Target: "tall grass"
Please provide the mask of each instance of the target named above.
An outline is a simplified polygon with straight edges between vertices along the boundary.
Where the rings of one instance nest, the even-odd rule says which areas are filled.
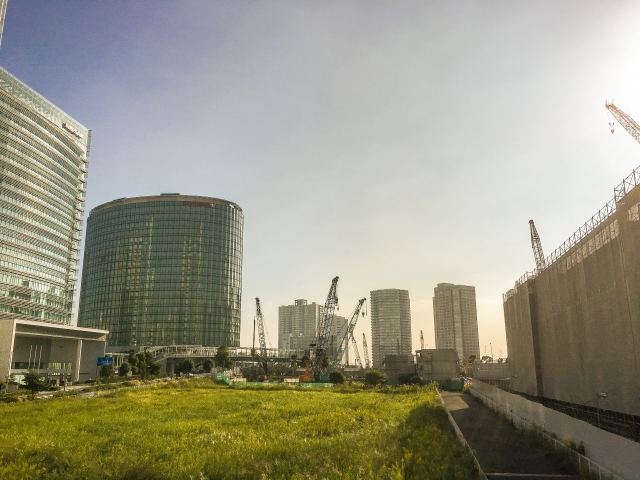
[[[455,438],[433,390],[426,388],[400,394],[365,391],[343,392],[328,390],[249,390],[217,386],[207,380],[172,382],[159,388],[120,392],[96,398],[66,398],[0,405],[0,478],[87,479],[158,479],[181,478],[236,479],[407,478],[474,479],[473,461]]]

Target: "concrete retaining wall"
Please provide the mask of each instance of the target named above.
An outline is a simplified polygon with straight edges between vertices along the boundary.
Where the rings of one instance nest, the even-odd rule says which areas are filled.
[[[570,438],[585,444],[586,458],[623,479],[634,479],[640,480],[640,444],[606,431],[599,429],[585,422],[548,408],[519,396],[499,389],[476,380],[472,383],[471,393],[496,411],[503,413],[510,413],[528,423],[541,428],[563,440]]]

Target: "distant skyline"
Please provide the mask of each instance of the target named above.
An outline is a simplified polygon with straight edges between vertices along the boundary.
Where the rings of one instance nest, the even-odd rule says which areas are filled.
[[[245,214],[241,345],[251,345],[255,297],[260,297],[270,338],[277,338],[278,308],[302,297],[323,304],[332,278],[339,274],[340,315],[348,316],[358,300],[373,290],[396,288],[410,291],[413,347],[418,350],[421,329],[430,349],[434,346],[432,295],[437,283],[473,285],[476,289],[481,355],[491,342],[496,358],[506,347],[501,297],[525,271],[535,268],[527,221],[534,219],[547,256],[613,196],[613,188],[640,163],[640,146],[619,125],[611,136],[604,101],[614,99],[618,106],[640,121],[640,3],[631,1],[503,2],[229,2],[165,1],[151,9],[148,2],[115,0],[109,2],[9,0],[0,53],[0,64],[93,131],[85,217],[93,207],[115,199],[171,192],[218,197],[240,204]],[[372,335],[368,316],[356,326],[355,338]]]

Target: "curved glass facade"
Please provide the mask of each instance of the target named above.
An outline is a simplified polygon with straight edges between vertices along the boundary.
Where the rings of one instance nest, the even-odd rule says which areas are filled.
[[[241,208],[232,202],[213,198],[172,194],[116,200],[93,209],[88,219],[80,297],[79,326],[109,330],[108,346],[157,346],[168,345],[239,346],[240,328],[243,215]]]
[[[86,180],[87,157],[90,131],[5,70],[0,67],[0,318],[13,318],[70,324],[72,301],[80,235],[83,202]]]

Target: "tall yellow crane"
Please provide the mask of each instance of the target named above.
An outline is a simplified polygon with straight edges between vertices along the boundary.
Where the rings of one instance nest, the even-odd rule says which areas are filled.
[[[630,116],[614,105],[613,101],[609,102],[605,101],[605,107],[613,116],[628,132],[639,144],[640,142],[640,125],[631,118]],[[610,122],[611,132],[613,135],[614,131],[614,126],[613,122]]]

